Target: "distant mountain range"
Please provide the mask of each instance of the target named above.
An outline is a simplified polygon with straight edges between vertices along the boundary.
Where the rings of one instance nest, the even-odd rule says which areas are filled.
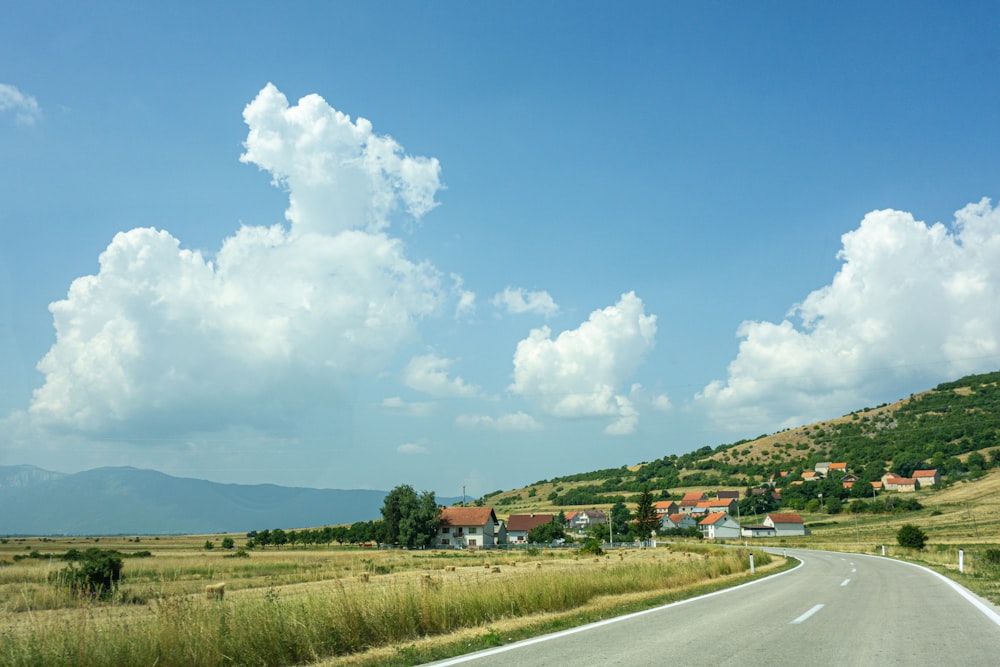
[[[285,487],[267,484],[257,485],[223,484],[195,479],[174,477],[157,471],[123,467],[102,468],[71,474],[48,471],[32,466],[0,466],[0,535],[138,535],[240,532],[280,527],[285,529],[354,523],[378,518],[387,492],[374,490],[341,490]],[[440,504],[450,504],[458,499],[438,498]]]

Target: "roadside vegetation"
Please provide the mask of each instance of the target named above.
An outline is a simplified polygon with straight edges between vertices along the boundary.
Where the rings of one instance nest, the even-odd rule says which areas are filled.
[[[745,574],[751,551],[693,544],[657,548],[617,550],[597,556],[570,549],[511,552],[472,552],[341,549],[321,547],[253,552],[247,559],[229,559],[218,548],[206,553],[202,537],[159,539],[163,547],[140,559],[123,558],[120,583],[104,599],[59,583],[59,574],[68,568],[60,556],[73,547],[64,540],[25,540],[22,546],[51,557],[26,558],[0,567],[0,665],[115,665],[138,664],[177,665],[291,665],[411,643],[427,636],[439,636],[519,618],[586,609],[603,601],[678,592]],[[226,593],[222,600],[205,598],[205,585],[226,580]],[[771,558],[755,551],[755,565],[766,568]],[[0,551],[8,553],[23,543],[11,540]]]

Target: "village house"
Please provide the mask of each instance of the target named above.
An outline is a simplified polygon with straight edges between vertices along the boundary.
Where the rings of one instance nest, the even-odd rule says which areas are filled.
[[[698,524],[698,528],[706,539],[736,539],[740,537],[740,526],[736,519],[732,517],[726,512],[717,512],[706,515]]]
[[[801,475],[802,480],[808,482],[814,481],[818,481],[822,479],[822,475],[820,473],[813,471],[803,471]]]
[[[728,499],[713,499],[700,501],[697,505],[693,513],[702,513],[709,514],[718,512],[735,513],[738,504],[736,500],[730,498]]]
[[[740,497],[740,492],[737,490],[718,490],[716,493],[716,497],[719,499],[734,499],[738,501]]]
[[[814,471],[820,476],[825,477],[828,473],[830,469],[831,462],[818,462],[814,467]],[[803,478],[805,478],[805,474],[803,474]]]
[[[786,536],[801,536],[809,534],[805,527],[803,519],[799,514],[789,513],[771,513],[766,515],[763,524],[774,529],[777,536],[781,537]]]
[[[747,525],[741,527],[741,536],[745,537],[754,538],[773,537],[777,535],[776,531],[772,526],[760,525]]]
[[[885,490],[889,491],[906,492],[914,492],[920,487],[918,482],[914,477],[906,478],[890,473],[883,474],[882,480]]]
[[[671,500],[672,501],[658,501],[654,503],[654,509],[657,515],[668,515],[678,513],[678,507],[677,503]]]
[[[514,545],[523,545],[528,543],[528,533],[536,527],[549,523],[553,520],[554,515],[550,514],[513,514],[508,517],[506,526],[507,528],[507,543]]]
[[[939,485],[941,481],[940,475],[937,469],[930,469],[928,470],[917,470],[913,472],[913,478],[916,479],[921,488],[930,486]]]
[[[608,518],[604,511],[600,510],[586,510],[582,511],[576,511],[565,514],[566,523],[565,525],[566,529],[580,533],[585,533],[591,526],[598,525],[608,525]]]
[[[678,504],[678,511],[682,513],[689,514],[696,512],[699,503],[707,499],[706,498],[705,494],[700,492],[691,492],[685,494],[681,501]]]
[[[848,471],[846,462],[834,462],[830,464],[827,474],[836,473],[842,474],[846,474]]]
[[[691,514],[675,513],[674,514],[663,516],[660,525],[660,530],[681,529],[685,529],[697,527],[698,522]]]
[[[435,546],[442,548],[490,548],[496,545],[496,530],[499,523],[492,507],[447,507],[442,509],[439,516],[440,526]]]

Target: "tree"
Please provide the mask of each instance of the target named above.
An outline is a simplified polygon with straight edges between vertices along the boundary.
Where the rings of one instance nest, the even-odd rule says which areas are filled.
[[[230,537],[224,537],[221,543],[221,547],[225,549],[234,549],[234,540]]]
[[[654,505],[653,497],[647,484],[641,492],[635,514],[634,530],[638,539],[645,540],[649,539],[651,535],[659,526],[659,518],[656,513]]]
[[[383,539],[386,543],[395,544],[410,548],[432,546],[439,528],[438,517],[440,513],[433,492],[425,491],[418,495],[410,485],[399,485],[387,494],[381,511],[383,518],[382,525]]]
[[[897,531],[897,541],[902,547],[920,550],[924,548],[927,538],[926,534],[918,527],[911,524],[905,524]]]
[[[564,525],[558,520],[557,516],[550,521],[535,527],[528,532],[527,539],[529,543],[538,544],[547,544],[552,542],[557,539],[561,539],[565,537]]]
[[[611,507],[610,513],[611,529],[614,535],[624,535],[628,533],[629,523],[631,519],[631,514],[623,501],[620,500]]]
[[[843,507],[842,501],[837,497],[835,496],[830,498],[826,502],[826,510],[828,514],[838,514],[842,511]]]

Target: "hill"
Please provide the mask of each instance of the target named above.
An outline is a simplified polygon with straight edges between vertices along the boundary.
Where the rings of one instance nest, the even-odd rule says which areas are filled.
[[[862,482],[878,480],[887,469],[905,475],[919,468],[937,468],[948,481],[975,479],[1000,462],[1000,371],[987,374],[969,376],[878,407],[865,407],[839,417],[751,439],[712,447],[704,447],[683,455],[672,454],[653,461],[542,480],[521,489],[493,492],[476,501],[495,506],[500,514],[534,511],[555,511],[608,506],[620,500],[630,503],[647,484],[661,498],[679,497],[680,490],[744,489],[769,483],[773,476],[778,480],[793,480],[820,461],[843,461]]]

